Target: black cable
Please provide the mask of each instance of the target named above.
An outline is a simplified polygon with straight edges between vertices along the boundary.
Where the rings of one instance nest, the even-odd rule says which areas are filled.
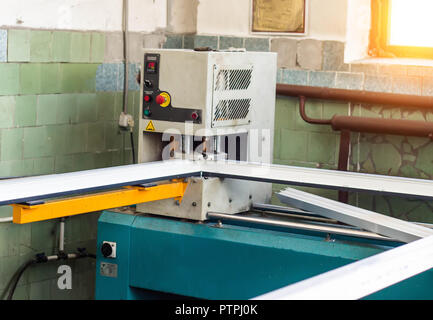
[[[136,164],[135,156],[135,152],[134,141],[133,133],[131,130],[130,135],[131,144],[132,156],[132,163],[135,164]]]
[[[25,270],[30,266],[37,263],[37,261],[36,259],[32,259],[25,263],[14,275],[14,280],[12,286],[12,287],[7,298],[7,300],[12,300],[15,290],[20,279]]]
[[[46,254],[37,254],[35,259],[32,259],[28,261],[19,269],[17,271],[13,276],[11,282],[12,286],[6,300],[12,300],[15,291],[19,281],[21,278],[25,270],[30,266],[34,264],[41,263],[45,263],[51,261],[57,261],[61,259],[68,260],[73,258],[68,258],[67,254],[62,252],[58,255],[58,259],[52,260],[48,260]],[[96,255],[86,252],[85,248],[78,248],[78,256],[74,259],[87,258],[91,258],[96,259]],[[10,285],[6,287],[5,292],[6,292]]]

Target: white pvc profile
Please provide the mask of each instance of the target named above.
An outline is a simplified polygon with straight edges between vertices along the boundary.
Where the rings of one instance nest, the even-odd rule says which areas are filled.
[[[4,180],[0,182],[0,204],[7,204],[30,200],[39,199],[82,192],[102,190],[122,186],[159,181],[165,178],[173,178],[193,175],[194,173],[199,174],[201,169],[198,162],[176,160],[163,162],[164,161],[106,168],[60,174]]]
[[[101,190],[128,185],[162,180],[170,178],[203,175],[296,185],[372,192],[433,199],[433,180],[414,179],[329,170],[309,168],[228,161],[206,161],[170,160],[123,166],[44,176],[21,178],[0,181],[0,205],[70,194],[95,190]]]
[[[254,298],[253,300],[351,300],[360,299],[414,276],[433,268],[433,235],[396,248],[350,264],[294,284]]]
[[[226,161],[208,161],[202,164],[202,170],[208,172],[212,175],[221,176],[230,176],[241,179],[265,181],[284,184],[341,189],[360,191],[369,191],[377,193],[383,193],[395,195],[410,196],[433,199],[433,180],[428,180],[418,179],[350,172],[331,170],[280,165],[272,165],[242,162]]]
[[[336,201],[291,188],[287,188],[279,192],[277,195],[282,202],[310,212],[319,212],[321,216],[336,220],[365,230],[405,242],[410,242],[433,235],[433,230],[416,224],[360,208]]]

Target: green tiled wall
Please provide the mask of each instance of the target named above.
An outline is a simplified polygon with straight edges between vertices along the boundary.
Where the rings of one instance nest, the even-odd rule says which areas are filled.
[[[0,49],[6,49],[6,59],[0,63],[0,177],[11,177],[69,172],[132,163],[129,137],[119,131],[117,124],[123,101],[123,92],[117,87],[110,91],[99,91],[96,87],[96,74],[105,59],[105,33],[91,32],[45,31],[19,29],[1,30]],[[56,254],[58,249],[58,221],[48,221],[24,225],[0,224],[0,297],[14,272],[24,263],[37,253]],[[60,291],[57,287],[57,263],[31,267],[24,275],[18,286],[15,297],[21,299],[84,299],[93,297],[95,268],[94,261],[84,259],[79,261],[67,261],[73,272],[73,290]],[[68,218],[66,222],[66,250],[71,253],[80,247],[86,247],[89,252],[95,253],[96,225],[99,214],[95,213]],[[137,115],[139,96],[135,87],[129,94],[129,112]],[[11,216],[11,207],[0,207],[0,217]]]
[[[427,179],[433,179],[433,143],[429,138],[406,137],[402,136],[352,133],[351,140],[351,152],[349,162],[349,170],[359,172]],[[339,141],[339,133],[331,130],[329,126],[313,125],[304,122],[299,114],[299,108],[298,99],[294,98],[278,97],[276,104],[274,163],[318,168],[337,169],[338,163]],[[433,202],[387,196],[377,196],[364,193],[350,193],[350,203],[364,208],[407,220],[420,222],[433,223]],[[389,108],[378,106],[366,106],[356,105],[349,108],[349,104],[309,100],[306,105],[306,109],[309,116],[320,119],[328,119],[335,114],[349,114],[368,117],[377,117],[431,121],[433,112],[422,112],[411,109]],[[338,195],[337,191],[320,189],[300,188],[304,190],[336,200]],[[272,190],[276,192],[285,187],[281,185],[274,185]],[[274,194],[273,199],[274,204],[281,204]]]
[[[8,31],[8,62],[40,62],[49,63],[53,62],[94,63],[102,63],[104,59],[105,45],[105,34],[101,33],[58,31],[44,31],[20,29],[12,29]]]

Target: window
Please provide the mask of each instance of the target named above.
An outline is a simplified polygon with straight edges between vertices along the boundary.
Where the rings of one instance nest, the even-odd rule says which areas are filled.
[[[370,37],[370,55],[381,57],[405,57],[433,59],[433,21],[432,17],[433,9],[433,0],[372,0],[372,25]]]
[[[306,34],[306,0],[252,0],[252,32],[269,33],[281,33],[302,34]]]

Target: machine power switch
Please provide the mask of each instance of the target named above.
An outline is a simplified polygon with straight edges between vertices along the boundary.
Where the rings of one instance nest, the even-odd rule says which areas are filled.
[[[166,101],[165,97],[161,96],[163,95],[159,95],[155,98],[157,99],[155,100],[157,104],[161,105],[165,103]]]
[[[101,252],[104,257],[107,258],[116,258],[116,243],[114,242],[103,241],[101,248]]]

